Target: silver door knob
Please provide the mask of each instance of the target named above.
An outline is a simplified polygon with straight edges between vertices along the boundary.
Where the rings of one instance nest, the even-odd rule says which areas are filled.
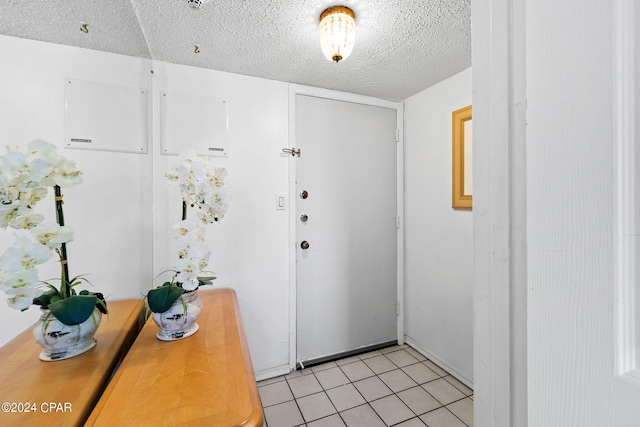
[[[304,199],[308,198],[308,192],[305,190],[304,190],[300,193],[300,197],[303,199]]]
[[[306,250],[307,249],[309,248],[309,243],[306,241],[302,241],[300,245],[302,249]]]
[[[306,222],[308,220],[308,216],[306,214],[302,214],[300,217],[300,219],[302,222]]]

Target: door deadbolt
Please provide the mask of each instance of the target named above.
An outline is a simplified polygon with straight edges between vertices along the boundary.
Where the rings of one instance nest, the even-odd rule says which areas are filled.
[[[308,220],[308,216],[306,214],[302,214],[300,217],[300,219],[302,222],[306,222]]]
[[[309,243],[306,241],[302,241],[300,245],[302,249],[306,250],[307,249],[309,248]]]
[[[300,193],[300,197],[303,199],[304,199],[308,198],[308,192],[305,190],[304,190]]]

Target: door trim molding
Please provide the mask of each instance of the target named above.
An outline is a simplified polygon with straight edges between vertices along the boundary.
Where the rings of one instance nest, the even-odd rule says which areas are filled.
[[[296,95],[302,95],[387,108],[396,110],[396,125],[398,130],[397,147],[397,194],[396,207],[399,220],[399,226],[396,231],[397,249],[397,298],[398,306],[397,327],[397,335],[398,343],[404,343],[404,251],[403,226],[404,222],[403,209],[403,178],[404,174],[403,165],[403,103],[389,101],[367,96],[293,84],[289,84],[288,121],[288,148],[297,147],[295,138],[296,132]],[[288,159],[289,191],[288,196],[289,220],[289,370],[295,370],[297,363],[297,284],[296,261],[296,195],[296,157],[287,155]]]
[[[525,2],[518,0],[480,0],[472,4],[473,85],[474,133],[473,171],[474,181],[474,363],[473,368],[474,398],[474,424],[484,426],[526,426],[528,422],[527,304],[526,107],[526,18]]]
[[[616,308],[616,375],[632,375],[637,381],[640,377],[637,349],[637,317],[639,313],[636,284],[636,238],[637,234],[636,189],[636,179],[635,116],[634,105],[636,92],[634,30],[634,9],[633,0],[619,0],[615,2],[616,9],[615,20],[616,60],[617,66],[615,76],[616,94],[615,113],[617,155],[616,180],[616,279],[617,285]]]
[[[615,367],[612,385],[613,393],[613,400],[618,406],[612,417],[616,426],[629,426],[637,424],[637,414],[627,409],[636,407],[640,394],[640,355],[637,350],[640,307],[638,296],[638,269],[636,265],[638,250],[637,244],[638,222],[638,172],[636,164],[638,156],[636,144],[638,130],[637,125],[640,115],[635,106],[635,96],[639,89],[640,79],[637,75],[640,58],[637,57],[638,39],[634,31],[640,20],[640,9],[633,0],[616,0],[614,4],[615,58],[616,70],[614,74],[615,94],[614,112],[616,147],[616,180],[615,223],[616,227],[615,252],[616,289],[614,315],[615,341]]]

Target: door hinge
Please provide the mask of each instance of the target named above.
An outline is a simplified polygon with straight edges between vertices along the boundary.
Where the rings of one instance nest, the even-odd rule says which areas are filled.
[[[396,315],[399,316],[400,314],[400,303],[398,300],[396,303]]]
[[[400,132],[398,128],[397,128],[395,133],[396,137],[396,142],[398,143],[400,140]]]
[[[400,217],[398,216],[396,216],[396,229],[400,229]]]

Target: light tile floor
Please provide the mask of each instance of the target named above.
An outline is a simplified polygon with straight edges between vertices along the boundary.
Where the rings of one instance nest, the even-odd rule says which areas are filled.
[[[259,390],[264,410],[267,427],[377,427],[393,426],[402,427],[473,427],[473,391],[408,345],[390,347],[293,372],[287,375],[259,382]]]

